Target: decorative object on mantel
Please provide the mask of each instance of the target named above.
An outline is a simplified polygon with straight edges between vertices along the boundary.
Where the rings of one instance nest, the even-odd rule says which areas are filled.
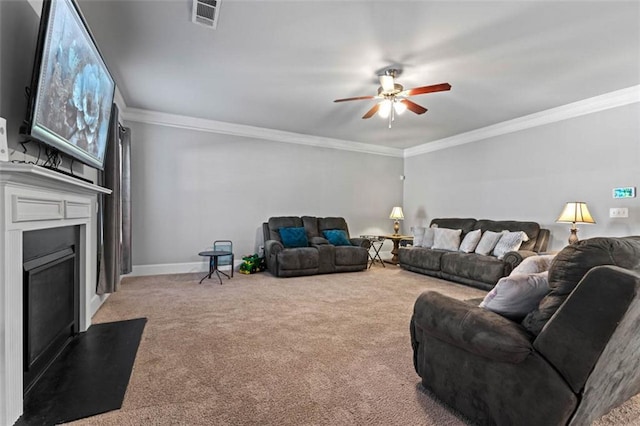
[[[395,205],[392,210],[390,215],[389,218],[394,220],[394,234],[392,235],[399,235],[399,222],[400,220],[404,220],[404,216],[403,214],[402,207],[396,206]]]
[[[581,223],[594,224],[596,223],[589,211],[585,202],[567,202],[565,207],[558,219],[557,218],[556,222],[572,223],[572,226],[570,230],[570,236],[568,240],[569,244],[574,244],[578,242],[576,223]]]

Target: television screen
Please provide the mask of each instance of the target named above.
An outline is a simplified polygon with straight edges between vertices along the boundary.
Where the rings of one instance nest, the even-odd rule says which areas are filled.
[[[33,139],[44,143],[88,165],[102,169],[104,161],[110,117],[115,88],[115,83],[108,70],[77,6],[73,0],[49,0],[44,2],[30,94],[30,98],[26,130]]]

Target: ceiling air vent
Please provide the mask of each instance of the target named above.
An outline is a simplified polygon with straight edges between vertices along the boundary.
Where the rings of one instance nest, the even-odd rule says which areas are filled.
[[[192,22],[203,25],[214,30],[217,25],[219,14],[221,0],[193,0]]]

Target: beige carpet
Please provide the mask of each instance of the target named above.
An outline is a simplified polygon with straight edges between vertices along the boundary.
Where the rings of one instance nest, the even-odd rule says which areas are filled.
[[[247,275],[238,274],[219,285],[217,280],[206,280],[199,286],[199,274],[152,276],[125,279],[119,291],[110,297],[93,319],[95,323],[144,317],[148,319],[122,409],[78,421],[73,425],[462,425],[469,424],[422,390],[413,367],[408,325],[415,299],[424,290],[433,289],[463,300],[483,296],[482,291],[390,267],[375,266],[366,272],[283,279],[277,279],[266,273]],[[636,397],[600,420],[599,425],[640,425],[640,397]]]

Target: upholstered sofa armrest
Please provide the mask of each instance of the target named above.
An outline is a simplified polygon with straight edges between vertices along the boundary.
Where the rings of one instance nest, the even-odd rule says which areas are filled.
[[[517,251],[512,251],[508,252],[504,255],[503,260],[508,266],[507,274],[508,274],[525,259],[528,257],[539,255],[536,252],[527,250],[519,250]]]
[[[523,361],[533,350],[531,338],[522,326],[495,313],[462,301],[432,291],[428,291],[421,294],[414,305],[413,326],[424,333],[474,354],[500,362],[506,362],[515,364]]]
[[[329,244],[329,241],[326,239],[322,237],[311,237],[310,242],[311,245],[325,245]]]
[[[581,390],[607,344],[613,344],[621,347],[635,340],[636,346],[640,340],[635,336],[620,336],[623,341],[609,343],[611,337],[634,301],[640,297],[640,274],[615,266],[598,266],[589,270],[563,304],[542,330],[534,342],[534,346],[562,375],[576,393]],[[617,365],[624,360],[610,359],[611,365]]]
[[[268,257],[276,254],[285,249],[282,243],[278,241],[274,240],[267,240],[264,247],[265,249],[265,255]]]
[[[357,237],[359,238],[350,238],[350,241],[352,245],[366,248],[370,248],[371,244],[369,240],[365,238],[361,238]]]

